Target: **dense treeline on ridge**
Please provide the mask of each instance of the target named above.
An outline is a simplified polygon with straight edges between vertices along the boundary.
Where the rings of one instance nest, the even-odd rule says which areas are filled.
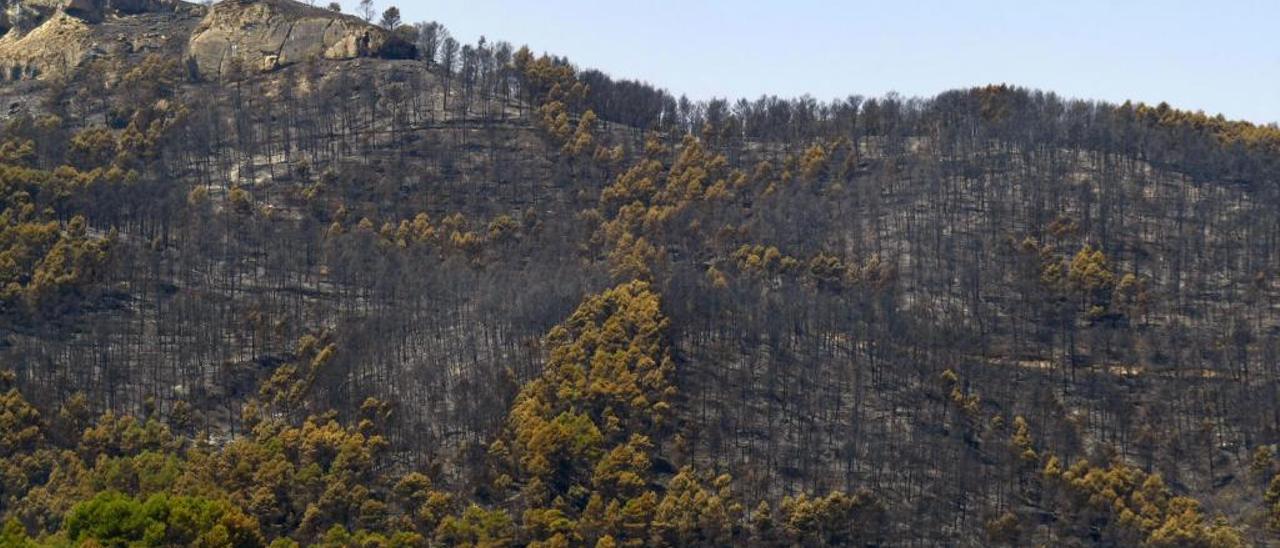
[[[302,31],[263,51],[324,51],[306,58],[234,59],[211,70],[191,45],[223,36],[210,33],[339,16],[284,0],[226,1],[209,7],[180,4],[83,22],[60,10],[37,23],[99,37],[161,29],[164,38],[111,47],[66,71],[26,69],[0,85],[0,102],[13,104],[0,130],[0,544],[18,546],[1268,545],[1280,539],[1280,130],[1164,106],[1083,102],[1005,84],[955,90],[931,98],[861,97],[693,101],[566,60],[484,40],[458,44],[439,23],[402,24],[397,11],[342,19],[383,48],[335,53]]]

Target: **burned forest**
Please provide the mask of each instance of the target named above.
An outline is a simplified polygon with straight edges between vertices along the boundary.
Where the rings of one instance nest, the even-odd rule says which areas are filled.
[[[459,43],[441,23],[405,23],[394,8],[351,14],[289,0],[227,0],[206,6],[173,0],[0,0],[0,475],[0,546],[1262,546],[1280,544],[1280,128],[1170,106],[1081,100],[1006,84],[952,90],[930,97],[778,98],[697,101],[502,40]]]

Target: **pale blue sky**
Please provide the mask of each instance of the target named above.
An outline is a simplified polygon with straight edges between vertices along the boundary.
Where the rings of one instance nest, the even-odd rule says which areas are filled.
[[[1058,92],[1064,96],[1110,100],[1167,101],[1175,106],[1264,123],[1280,121],[1280,0],[1059,0],[1038,2],[1007,0],[879,0],[872,2],[801,0],[662,0],[619,2],[578,0],[375,0],[379,9],[398,4],[406,22],[436,20],[446,25],[458,40],[472,43],[481,35],[568,57],[581,67],[597,68],[618,78],[640,79],[692,98],[812,95],[823,100],[853,94],[880,95],[892,90],[908,96],[927,96],[952,88],[1002,82]],[[345,0],[346,12],[353,12],[355,1]]]

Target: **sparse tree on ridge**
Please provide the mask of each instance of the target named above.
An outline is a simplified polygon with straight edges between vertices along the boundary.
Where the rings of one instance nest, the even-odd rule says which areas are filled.
[[[448,36],[448,31],[440,24],[436,22],[418,23],[414,25],[418,30],[418,36],[417,45],[420,58],[426,62],[428,66],[435,64],[437,55],[442,41]]]
[[[392,6],[383,11],[379,25],[389,30],[394,30],[402,24],[400,11],[396,6]]]

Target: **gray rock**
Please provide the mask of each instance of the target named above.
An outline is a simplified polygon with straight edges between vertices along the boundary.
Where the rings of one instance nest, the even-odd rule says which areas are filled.
[[[223,2],[214,6],[193,33],[189,42],[189,56],[201,77],[207,79],[222,79],[235,72],[269,71],[313,59],[337,60],[390,55],[394,51],[402,51],[404,44],[397,43],[399,39],[383,29],[368,24],[357,18],[307,6],[290,0],[236,0]]]
[[[125,18],[146,13],[174,13],[180,8],[203,14],[203,8],[178,0],[0,0],[0,80],[24,80],[65,73],[74,70],[86,60],[106,55],[96,44],[99,39],[97,33],[107,18]]]

